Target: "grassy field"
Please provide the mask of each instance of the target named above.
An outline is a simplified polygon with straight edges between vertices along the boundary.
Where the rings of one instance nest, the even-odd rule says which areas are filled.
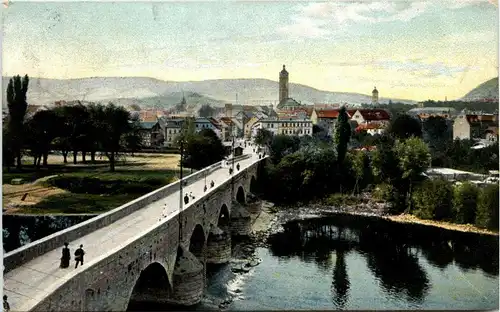
[[[121,158],[117,163],[115,172],[109,172],[109,164],[104,160],[99,159],[94,163],[64,164],[62,156],[51,155],[48,160],[49,166],[36,171],[27,158],[26,165],[21,172],[3,170],[2,179],[4,213],[28,213],[32,214],[65,213],[99,213],[112,209],[175,180],[179,173],[178,163],[180,155],[170,154],[137,154],[132,157]],[[15,178],[22,178],[25,184],[19,185],[11,185],[10,181]],[[24,194],[28,195],[23,200]]]

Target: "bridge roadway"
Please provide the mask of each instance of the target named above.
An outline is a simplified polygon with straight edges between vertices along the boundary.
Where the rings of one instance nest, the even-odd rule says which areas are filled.
[[[54,290],[68,280],[76,273],[101,255],[122,247],[121,245],[149,228],[175,217],[179,212],[179,190],[177,192],[155,202],[113,223],[76,240],[68,242],[72,257],[69,268],[65,269],[59,268],[62,247],[51,251],[28,262],[23,265],[8,272],[4,276],[4,295],[8,296],[11,311],[28,311]],[[188,209],[200,197],[204,194],[205,180],[202,178],[183,187],[183,194],[191,193],[196,197],[181,209]],[[207,185],[210,190],[210,181],[215,181],[215,187],[231,179],[228,166],[224,165],[206,177]],[[239,161],[241,171],[258,160],[258,155],[252,152],[252,148],[246,147],[243,154],[251,154],[250,158]],[[84,265],[74,269],[74,252],[81,243],[85,252]]]

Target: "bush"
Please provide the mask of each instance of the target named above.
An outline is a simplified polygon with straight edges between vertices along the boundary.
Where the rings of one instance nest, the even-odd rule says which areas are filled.
[[[343,194],[340,194],[336,193],[329,196],[324,200],[324,204],[332,206],[339,208],[343,206],[348,206],[360,204],[362,201],[361,199],[355,196]]]
[[[499,185],[488,185],[479,192],[477,207],[476,224],[481,227],[487,228],[493,230],[498,230],[499,226]]]
[[[412,200],[414,205],[415,215],[420,218],[425,219],[440,220],[449,219],[452,215],[453,188],[451,183],[442,179],[431,179],[425,181],[419,186],[415,190],[412,195]]]
[[[48,180],[47,183],[52,186],[67,190],[72,193],[83,194],[119,194],[146,194],[168,183],[165,178],[150,177],[131,179],[124,177],[118,177],[114,179],[102,179],[95,177],[86,177],[66,175],[61,175]]]
[[[477,202],[479,190],[476,186],[470,183],[464,183],[454,188],[453,209],[454,218],[455,222],[464,224],[468,223],[470,224],[474,224],[476,216],[477,206]]]
[[[379,202],[388,202],[392,201],[393,197],[394,189],[392,185],[386,183],[382,183],[374,188],[372,192],[372,195],[375,200]]]

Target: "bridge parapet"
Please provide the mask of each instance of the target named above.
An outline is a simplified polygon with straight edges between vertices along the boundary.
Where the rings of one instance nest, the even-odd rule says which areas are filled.
[[[4,259],[4,274],[20,266],[37,257],[62,246],[66,241],[73,241],[92,232],[109,225],[126,216],[145,207],[150,204],[160,199],[176,192],[180,188],[179,180],[153,191],[123,205],[93,218],[28,244],[5,254]],[[220,168],[224,161],[221,161],[189,175],[182,179],[184,182],[191,183]],[[250,157],[250,155],[243,155],[233,158],[236,162]]]

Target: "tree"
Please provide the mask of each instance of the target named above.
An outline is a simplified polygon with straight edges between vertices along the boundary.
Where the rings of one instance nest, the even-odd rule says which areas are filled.
[[[59,133],[61,120],[54,110],[42,110],[35,113],[31,119],[27,122],[26,126],[28,135],[26,141],[31,151],[31,153],[34,158],[34,165],[39,168],[41,159],[43,158],[43,166],[47,166],[47,161],[52,141],[57,137]]]
[[[421,122],[415,118],[406,114],[403,114],[396,117],[391,123],[388,128],[388,133],[396,139],[406,139],[412,137],[412,136],[417,137],[422,137],[422,129]]]
[[[499,184],[494,185],[489,185],[482,189],[479,195],[478,202],[478,208],[476,220],[476,225],[493,230],[499,230]]]
[[[362,151],[358,151],[353,153],[352,162],[352,169],[356,178],[355,185],[353,189],[353,194],[360,191],[360,184],[364,186],[371,181],[371,174],[370,161],[369,157],[367,153]]]
[[[18,75],[10,79],[7,88],[7,103],[9,112],[8,121],[8,132],[9,136],[7,139],[11,149],[17,161],[17,168],[21,169],[22,164],[21,161],[22,157],[21,152],[23,146],[24,132],[23,124],[28,105],[26,95],[28,90],[29,80],[28,74],[22,78]]]
[[[134,131],[130,113],[122,107],[118,107],[112,103],[110,103],[104,107],[102,119],[100,122],[100,128],[106,135],[101,135],[101,146],[110,162],[110,171],[115,172],[115,164],[117,155],[122,149],[126,143],[124,138]]]
[[[262,128],[258,129],[258,130],[254,139],[254,142],[259,145],[263,146],[267,146],[269,147],[273,139],[273,133],[265,129]]]
[[[67,138],[67,142],[71,149],[73,153],[73,163],[76,164],[78,151],[83,151],[85,143],[86,143],[90,120],[90,116],[89,112],[85,106],[80,103],[74,106],[63,106],[61,109],[61,113],[63,117],[64,121],[64,127],[66,131]],[[105,132],[104,132],[100,131],[99,133],[102,138]]]
[[[187,136],[184,142],[184,150],[182,162],[183,166],[194,169],[201,169],[222,160],[224,158],[225,150],[222,143],[213,130],[209,129],[204,129],[198,133]]]
[[[476,216],[478,195],[480,190],[474,185],[468,182],[467,182],[455,187],[454,191],[453,206],[454,216],[455,222],[460,223],[467,224],[474,224]]]
[[[347,151],[347,147],[350,140],[351,132],[351,126],[349,123],[349,118],[345,106],[342,106],[339,112],[334,137],[334,142],[337,148],[337,158],[338,164],[342,164],[344,160]]]
[[[209,118],[207,117],[212,117],[215,112],[215,108],[214,110],[209,104],[205,104],[201,106],[198,112],[199,116],[202,117]]]
[[[412,201],[414,202],[415,210],[417,216],[424,219],[441,220],[450,219],[452,215],[452,211],[453,189],[451,183],[443,179],[436,179],[434,180],[427,180],[417,187],[415,191],[412,195]]]

